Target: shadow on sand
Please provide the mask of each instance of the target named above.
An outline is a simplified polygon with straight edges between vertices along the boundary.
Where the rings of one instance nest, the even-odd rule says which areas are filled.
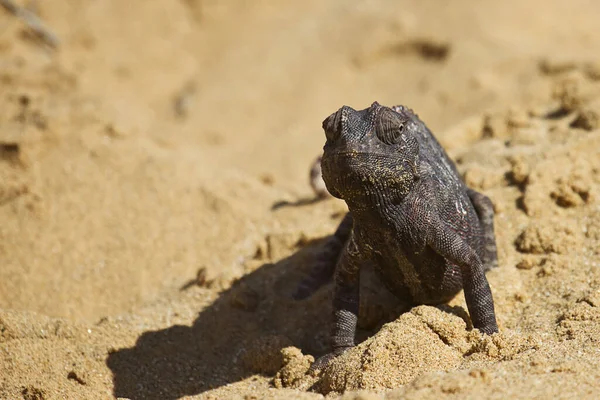
[[[120,349],[110,354],[106,362],[113,374],[114,396],[135,399],[176,399],[186,395],[193,395],[243,379],[254,374],[243,362],[244,355],[249,349],[256,348],[256,341],[270,335],[284,338],[289,344],[299,347],[305,354],[322,355],[327,349],[330,315],[331,283],[320,289],[312,297],[302,301],[296,301],[290,298],[296,286],[307,271],[319,250],[323,240],[316,240],[290,256],[274,264],[267,263],[239,280],[229,289],[220,294],[216,301],[201,311],[192,326],[177,325],[161,330],[144,332],[138,339],[134,347]]]
[[[242,380],[258,373],[274,374],[281,365],[268,361],[268,354],[279,356],[282,348],[292,345],[301,349],[304,354],[311,354],[317,357],[328,351],[332,288],[331,282],[318,290],[310,297],[301,301],[292,300],[292,295],[300,281],[310,270],[326,239],[312,241],[290,256],[275,263],[267,263],[235,282],[231,288],[221,293],[215,301],[201,311],[192,326],[175,325],[161,330],[144,332],[138,339],[134,347],[116,350],[109,355],[107,363],[113,374],[114,396],[132,399],[177,399],[183,396],[197,394]],[[372,269],[364,268],[361,272],[361,300],[356,341],[361,342],[379,330],[383,324],[396,318],[412,306],[407,302],[399,300],[384,288]],[[468,320],[468,314],[459,307],[441,306],[442,310]]]

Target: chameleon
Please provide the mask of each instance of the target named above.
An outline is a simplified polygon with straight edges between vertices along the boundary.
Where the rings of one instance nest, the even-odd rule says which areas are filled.
[[[312,371],[323,369],[331,360],[354,346],[359,307],[360,270],[370,264],[383,284],[396,296],[413,304],[441,304],[449,301],[463,290],[473,327],[490,336],[498,331],[492,294],[485,273],[498,265],[493,204],[487,196],[467,187],[455,165],[428,127],[410,108],[401,105],[389,107],[373,102],[370,107],[358,111],[346,105],[326,118],[322,124],[326,139],[322,155],[318,157],[311,171],[311,183],[318,197],[334,196],[346,202],[348,210],[335,232],[326,242],[311,271],[299,284],[294,294],[297,301],[306,298],[333,278],[333,322],[331,334],[331,352],[317,359],[311,367]]]

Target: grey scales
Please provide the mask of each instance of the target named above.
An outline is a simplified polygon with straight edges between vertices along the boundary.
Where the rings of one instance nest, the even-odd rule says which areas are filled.
[[[313,363],[312,370],[322,369],[335,357],[354,346],[359,307],[359,284],[361,267],[371,265],[383,283],[395,295],[414,304],[438,304],[448,302],[463,289],[472,325],[486,335],[498,332],[492,295],[485,273],[498,265],[494,228],[493,204],[488,197],[466,186],[454,164],[433,134],[412,110],[404,106],[385,107],[375,101],[370,107],[358,111],[346,105],[325,119],[322,125],[326,138],[323,153],[311,171],[312,185],[320,169],[327,192],[337,198],[344,200],[349,210],[334,234],[327,241],[311,272],[299,285],[293,297],[302,300],[333,278],[334,284],[331,352]],[[322,188],[317,194],[324,197]]]

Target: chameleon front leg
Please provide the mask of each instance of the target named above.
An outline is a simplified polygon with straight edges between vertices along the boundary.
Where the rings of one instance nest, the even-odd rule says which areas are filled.
[[[442,221],[432,224],[433,231],[430,236],[429,245],[437,252],[453,263],[460,267],[465,298],[471,319],[475,328],[486,334],[492,334],[498,332],[493,299],[490,287],[485,275],[483,263],[477,253],[460,235],[446,227]]]
[[[336,268],[334,279],[333,320],[333,325],[331,335],[331,340],[332,352],[321,357],[310,367],[311,371],[323,369],[333,359],[355,345],[355,335],[358,317],[359,305],[360,267],[360,262],[358,259],[358,251],[352,235],[344,250]]]
[[[494,211],[493,204],[487,196],[472,189],[468,189],[467,194],[477,213],[481,226],[483,237],[482,247],[480,253],[481,258],[484,265],[484,270],[487,271],[498,266],[497,249],[494,228]]]

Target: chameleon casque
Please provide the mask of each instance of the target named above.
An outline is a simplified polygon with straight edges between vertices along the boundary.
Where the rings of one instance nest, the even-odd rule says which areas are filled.
[[[370,107],[359,111],[345,105],[324,120],[322,124],[326,138],[320,165],[326,189],[332,195],[345,201],[349,210],[334,235],[330,237],[309,276],[302,281],[294,295],[296,299],[306,298],[333,276],[334,280],[332,344],[332,352],[318,359],[311,369],[322,369],[336,356],[353,347],[359,306],[359,283],[361,267],[370,264],[380,279],[393,294],[414,304],[438,304],[447,302],[463,289],[473,326],[488,335],[498,332],[492,295],[485,273],[498,264],[493,222],[493,206],[489,198],[466,186],[454,164],[431,132],[413,111],[403,106],[386,107],[374,102]]]

